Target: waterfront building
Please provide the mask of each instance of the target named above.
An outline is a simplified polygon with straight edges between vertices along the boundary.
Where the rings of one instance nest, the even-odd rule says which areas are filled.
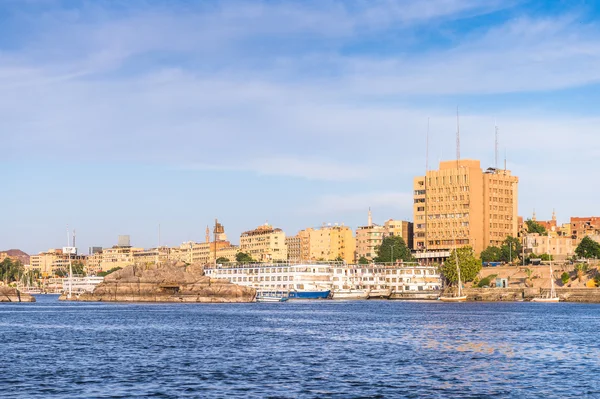
[[[102,258],[100,266],[101,271],[107,271],[117,267],[124,268],[135,263],[134,258],[134,254],[144,252],[143,248],[127,246],[118,246],[118,245],[111,248],[104,248],[101,253]]]
[[[571,236],[574,241],[574,245],[577,246],[585,236],[590,236],[592,239],[595,236],[600,236],[600,217],[571,217],[570,220]]]
[[[33,270],[37,270],[41,273],[42,277],[50,277],[55,276],[58,271],[68,272],[69,268],[69,262],[73,262],[77,261],[83,263],[85,268],[87,261],[87,256],[74,254],[65,252],[63,249],[49,249],[48,251],[39,253],[39,254],[30,256],[30,264],[29,268]]]
[[[409,249],[413,247],[413,222],[391,219],[385,221],[383,226],[379,225],[373,223],[371,210],[369,208],[368,215],[368,222],[366,226],[359,226],[356,231],[356,259],[363,257],[372,261],[377,255],[377,249],[381,244],[384,238],[388,236],[399,236],[404,240]]]
[[[302,259],[301,255],[302,249],[301,243],[301,239],[299,235],[294,236],[289,236],[285,238],[286,248],[287,246],[288,261],[296,262]]]
[[[95,275],[100,272],[106,271],[102,269],[102,250],[96,250],[88,255],[85,270],[88,275]]]
[[[540,236],[538,233],[529,233],[524,238],[524,249],[526,253],[530,254],[532,253],[538,255],[547,254],[552,256],[553,260],[565,260],[573,256],[575,253],[576,246],[573,245],[574,242],[570,236],[561,236],[557,234],[549,234]]]
[[[242,233],[240,239],[240,251],[248,254],[254,259],[259,262],[287,261],[287,248],[285,244],[285,234],[281,228],[275,228],[267,223],[253,230],[247,231]]]
[[[320,228],[309,228],[299,232],[297,244],[300,248],[301,261],[329,261],[342,260],[348,263],[354,262],[356,243],[351,227],[336,224],[332,225],[323,224]]]
[[[413,182],[414,196],[414,250],[428,252],[448,253],[455,246],[471,246],[477,254],[489,246],[500,246],[507,236],[517,236],[518,228],[518,212],[517,208],[518,190],[518,178],[512,175],[509,170],[492,168],[483,171],[480,166],[480,162],[476,160],[440,161],[439,170],[428,170],[425,176],[415,177]]]

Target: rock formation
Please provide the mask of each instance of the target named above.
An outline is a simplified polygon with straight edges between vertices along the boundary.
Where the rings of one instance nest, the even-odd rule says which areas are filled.
[[[36,302],[36,299],[32,295],[20,292],[15,288],[3,286],[0,286],[0,302]]]
[[[251,302],[255,299],[256,292],[253,288],[237,285],[223,279],[214,279],[206,276],[202,265],[198,264],[187,265],[182,262],[168,262],[164,264],[145,266],[130,266],[112,273],[105,277],[104,282],[98,285],[92,293],[85,293],[70,299],[80,301],[141,302],[181,302],[214,303]],[[68,300],[64,294],[59,299]]]

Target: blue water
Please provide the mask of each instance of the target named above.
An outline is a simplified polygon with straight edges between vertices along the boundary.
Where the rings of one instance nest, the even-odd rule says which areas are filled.
[[[41,295],[35,304],[0,304],[0,398],[46,398],[195,397],[350,398],[360,397],[455,398],[600,398],[600,305],[512,303],[474,303],[454,304],[431,302],[370,301],[342,302],[329,301],[256,304],[119,304],[59,303],[55,297]]]

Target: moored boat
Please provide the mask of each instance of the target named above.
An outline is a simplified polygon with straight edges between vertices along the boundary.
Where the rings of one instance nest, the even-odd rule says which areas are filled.
[[[380,288],[378,289],[370,289],[368,298],[371,299],[389,299],[393,291],[389,288]]]
[[[551,287],[550,291],[547,296],[543,297],[542,296],[533,298],[531,301],[534,302],[555,303],[559,302],[560,298],[557,296],[554,284],[554,280],[552,266],[550,266],[550,279]]]
[[[325,290],[316,290],[312,291],[304,290],[299,290],[295,289],[290,291],[288,297],[290,299],[328,299],[331,292],[329,289]]]
[[[337,300],[349,300],[353,299],[357,300],[364,299],[369,299],[369,290],[355,289],[339,289],[332,292],[332,299]]]
[[[278,291],[257,291],[256,302],[284,302],[288,300],[288,292]]]

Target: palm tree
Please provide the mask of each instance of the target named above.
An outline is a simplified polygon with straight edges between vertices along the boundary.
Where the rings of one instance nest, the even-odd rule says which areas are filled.
[[[532,279],[533,274],[533,270],[529,268],[527,268],[526,267],[525,272],[527,276],[527,279],[530,286],[533,286]]]
[[[583,282],[582,281],[584,274],[586,274],[588,270],[588,268],[587,264],[583,263],[580,263],[576,265],[575,268],[579,282]]]

